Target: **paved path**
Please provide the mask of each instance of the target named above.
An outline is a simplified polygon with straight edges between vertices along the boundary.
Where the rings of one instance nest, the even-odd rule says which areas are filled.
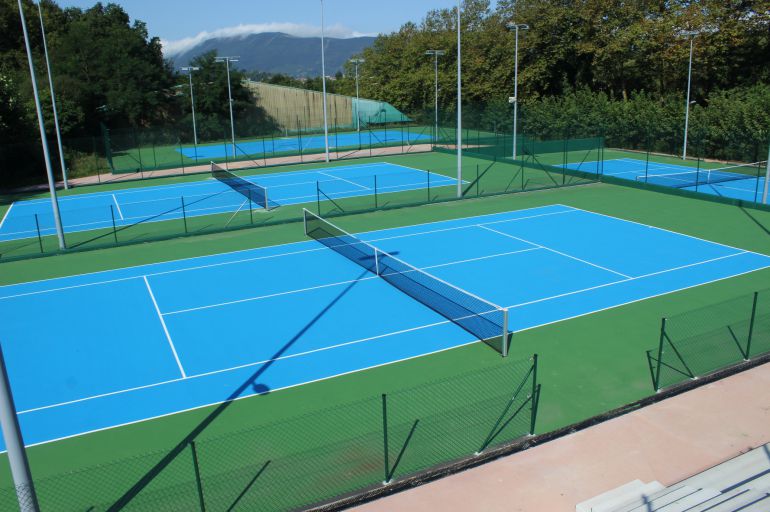
[[[521,511],[543,512],[574,511],[576,504],[636,479],[646,482],[656,480],[668,486],[770,441],[770,363],[705,386],[563,438],[455,475],[358,507],[359,512],[428,510],[455,511]]]

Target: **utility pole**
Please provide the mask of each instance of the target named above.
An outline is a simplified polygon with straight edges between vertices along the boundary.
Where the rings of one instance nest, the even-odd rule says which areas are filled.
[[[434,139],[434,145],[438,138],[438,90],[439,92],[438,83],[438,57],[445,55],[445,50],[428,50],[425,54],[434,56],[434,81],[435,85],[434,100],[435,126]]]
[[[512,159],[516,161],[517,155],[517,132],[518,110],[518,66],[519,30],[528,30],[529,26],[525,24],[508,23],[506,27],[510,30],[515,30],[515,59],[514,70],[515,74],[514,79],[514,95],[512,99],[514,109],[513,118],[513,142]]]
[[[356,108],[357,126],[357,130],[359,133],[361,128],[360,123],[360,104],[359,81],[359,65],[364,63],[366,59],[360,58],[357,58],[349,60],[355,65],[355,72],[356,94]]]
[[[233,104],[230,75],[230,62],[239,62],[239,57],[231,57],[217,57],[215,62],[225,62],[226,64],[229,105],[231,132],[233,155],[234,159],[237,156],[234,125]]]

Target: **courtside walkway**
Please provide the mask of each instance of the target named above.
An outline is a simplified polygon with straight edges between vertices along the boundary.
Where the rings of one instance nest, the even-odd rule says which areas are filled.
[[[454,511],[516,511],[529,512],[574,511],[577,504],[636,479],[646,482],[657,481],[668,486],[770,441],[770,363],[663,401],[585,430],[414,489],[390,496],[357,508],[361,512],[429,510]]]

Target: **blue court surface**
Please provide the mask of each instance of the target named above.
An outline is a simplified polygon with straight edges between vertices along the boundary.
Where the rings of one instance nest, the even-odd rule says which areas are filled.
[[[690,166],[652,162],[647,163],[644,159],[621,158],[605,160],[602,165],[604,175],[625,179],[644,182],[646,177],[649,183],[678,188],[691,191],[751,202],[761,201],[765,179],[757,176],[729,172],[729,167],[724,170],[711,171],[707,168],[701,169],[696,176],[696,167]],[[596,172],[596,162],[584,162],[567,164],[567,168],[592,172]],[[708,179],[709,171],[714,176],[715,183],[702,183]],[[745,171],[757,172],[757,165],[753,166]],[[702,184],[695,185],[696,180]],[[685,173],[678,177],[678,173]],[[687,186],[688,182],[694,185]],[[759,169],[759,175],[763,169]]]
[[[396,129],[387,130],[352,132],[336,134],[329,132],[329,148],[358,147],[368,147],[373,145],[397,143],[402,144],[429,142],[432,138],[430,134],[416,133],[407,130]],[[325,138],[323,134],[297,136],[236,142],[235,150],[238,156],[260,155],[270,153],[294,152],[325,149]],[[233,144],[219,144],[189,147],[176,149],[186,157],[197,160],[204,159],[221,159],[233,155]]]
[[[141,222],[156,222],[183,218],[182,202],[187,217],[234,212],[248,208],[246,198],[226,185],[214,179],[184,184],[166,185],[60,197],[59,202],[64,231],[68,233],[104,228],[112,228],[113,218],[117,227],[132,225]],[[373,195],[375,190],[375,176],[378,195],[382,194],[433,187],[456,186],[456,179],[405,166],[388,163],[375,163],[249,176],[243,178],[267,188],[271,209],[287,205],[315,202],[319,185],[327,196],[333,199]],[[51,204],[48,198],[14,202],[0,221],[0,241],[37,237],[36,214],[42,236],[56,234]]]
[[[0,287],[0,334],[26,442],[35,444],[166,415],[264,391],[282,389],[478,342],[467,332],[334,251],[311,239],[303,242],[9,286]],[[513,352],[520,331],[770,267],[770,257],[668,231],[562,205],[550,206],[365,233],[361,238],[429,273],[510,310]]]

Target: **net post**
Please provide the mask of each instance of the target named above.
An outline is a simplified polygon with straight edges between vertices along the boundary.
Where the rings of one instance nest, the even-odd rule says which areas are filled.
[[[747,340],[746,354],[744,360],[749,360],[751,352],[750,353],[754,327],[756,318],[756,314],[758,299],[759,292],[754,292],[753,297],[752,309],[751,313],[749,329]]]
[[[110,208],[112,224],[114,240],[116,245],[118,244],[118,241],[116,227],[113,204],[109,204]]]
[[[303,208],[303,224],[305,236],[308,236],[307,221],[307,216],[308,212],[307,210]]]
[[[36,231],[40,250],[41,253],[44,253],[42,239],[39,222],[38,213],[34,214],[34,215],[36,227]]]
[[[508,339],[509,335],[508,331],[509,323],[509,312],[507,307],[502,310],[503,314],[503,326],[502,341],[502,345],[501,349],[502,357],[508,357]]]
[[[387,394],[381,394],[382,406],[383,437],[383,447],[384,477],[383,484],[388,485],[390,482],[389,453],[388,433],[387,416]]]
[[[374,178],[374,203],[375,209],[378,209],[378,186],[377,175],[375,174],[373,178]]]
[[[184,225],[185,233],[186,235],[188,233],[188,229],[186,215],[186,211],[184,198],[185,197],[181,196],[181,205],[183,221]]]

